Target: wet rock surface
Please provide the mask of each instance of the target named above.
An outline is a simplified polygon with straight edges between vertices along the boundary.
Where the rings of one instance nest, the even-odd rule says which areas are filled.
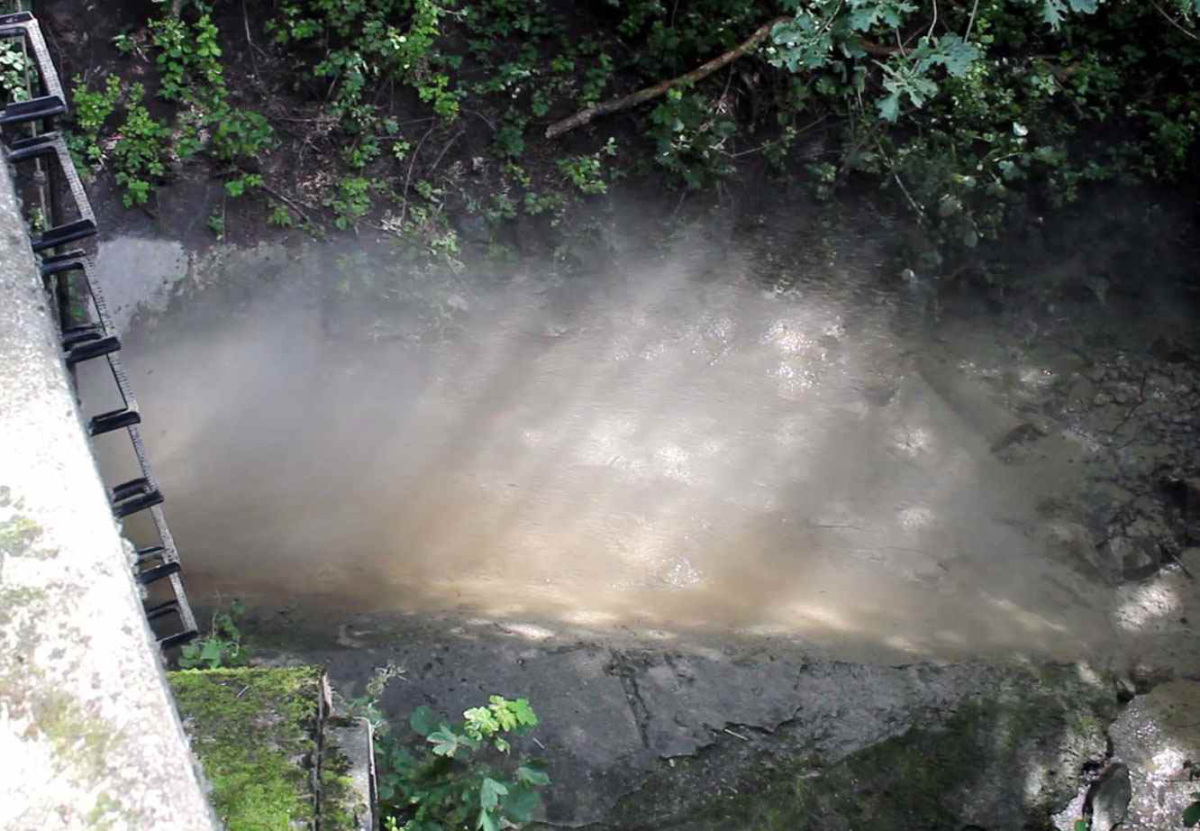
[[[1158,831],[1182,826],[1182,814],[1199,789],[1193,772],[1200,757],[1200,682],[1180,680],[1158,686],[1146,695],[1135,698],[1124,710],[1109,731],[1112,741],[1114,758],[1121,760],[1128,768],[1132,794],[1123,828],[1133,831]]]

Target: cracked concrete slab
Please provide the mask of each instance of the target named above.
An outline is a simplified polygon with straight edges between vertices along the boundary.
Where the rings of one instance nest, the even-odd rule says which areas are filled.
[[[401,726],[412,710],[425,703],[455,719],[493,694],[528,697],[542,721],[532,737],[519,740],[516,750],[546,759],[554,785],[547,794],[547,820],[566,827],[606,821],[622,799],[644,787],[654,774],[682,759],[727,759],[720,771],[708,773],[713,782],[774,755],[818,758],[826,765],[904,733],[916,724],[937,723],[965,702],[1024,684],[1026,671],[969,664],[870,665],[818,658],[787,639],[695,640],[656,645],[635,637],[593,640],[525,633],[486,621],[427,620],[415,617],[385,625],[373,617],[369,630],[350,624],[345,630],[359,648],[347,648],[336,626],[324,633],[325,646],[313,651],[315,633],[291,633],[306,645],[305,660],[325,663],[335,686],[347,697],[359,696],[373,668],[391,662],[406,669],[402,680],[392,682],[383,699],[384,710]],[[1059,764],[1048,756],[1037,761],[1043,770]],[[1089,682],[1098,689],[1105,685],[1098,676]],[[286,662],[286,652],[271,659]],[[1103,753],[1102,739],[1093,750]]]

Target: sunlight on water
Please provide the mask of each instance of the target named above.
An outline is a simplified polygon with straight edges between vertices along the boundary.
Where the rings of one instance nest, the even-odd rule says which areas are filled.
[[[307,609],[467,611],[517,621],[534,639],[556,623],[672,632],[695,627],[795,636],[826,644],[873,643],[916,654],[955,654],[1011,649],[1069,653],[1106,637],[1105,610],[1085,588],[1066,593],[1057,586],[1076,581],[1020,528],[1034,516],[1040,472],[1006,468],[989,451],[988,443],[923,376],[910,354],[927,346],[897,336],[896,305],[859,290],[879,276],[846,272],[786,293],[766,292],[747,278],[700,279],[701,273],[753,274],[753,264],[735,253],[694,250],[585,280],[457,276],[419,287],[434,303],[373,307],[344,300],[315,303],[310,291],[252,282],[234,308],[216,291],[200,294],[130,340],[129,360],[143,406],[156,420],[148,434],[194,594],[248,594],[280,604],[304,600]]]

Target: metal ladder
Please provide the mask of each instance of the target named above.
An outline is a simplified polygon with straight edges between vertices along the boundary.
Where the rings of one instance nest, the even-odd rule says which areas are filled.
[[[53,128],[53,120],[67,111],[65,96],[36,19],[28,11],[0,16],[0,39],[22,39],[28,56],[31,52],[38,71],[41,94],[26,101],[10,103],[0,109],[0,128],[4,128],[2,152],[10,166],[35,165],[34,181],[40,188],[48,184],[41,167],[46,162],[51,206],[42,231],[31,230],[31,248],[40,258],[40,267],[46,287],[56,300],[64,361],[73,380],[79,363],[104,358],[123,404],[119,408],[89,417],[85,426],[91,438],[122,429],[127,432],[142,475],[111,487],[108,493],[114,517],[119,521],[148,510],[158,542],[137,549],[133,575],[140,585],[160,596],[144,603],[145,612],[162,650],[183,644],[197,636],[197,625],[183,586],[180,557],[162,509],[163,496],[153,475],[140,431],[141,415],[119,356],[121,346],[98,281],[92,278],[93,261],[82,249],[64,250],[65,246],[97,234],[94,213],[65,142]],[[76,218],[66,220],[58,203],[55,177],[62,176],[73,202]],[[13,139],[12,127],[30,125],[32,136]],[[74,307],[83,302],[82,316]]]

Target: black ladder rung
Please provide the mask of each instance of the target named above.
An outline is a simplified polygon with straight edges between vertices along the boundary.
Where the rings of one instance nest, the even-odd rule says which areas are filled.
[[[161,648],[165,650],[177,646],[185,644],[196,638],[199,634],[197,629],[190,629],[161,638],[158,641]]]
[[[48,257],[43,260],[40,271],[43,277],[47,277],[73,270],[85,270],[85,264],[82,258],[82,252],[71,252],[71,255],[60,257]],[[77,254],[81,256],[73,256]]]
[[[43,256],[41,263],[42,267],[58,264],[66,261],[77,260],[81,261],[86,257],[85,252],[81,249],[74,249],[63,253]]]
[[[99,414],[91,418],[88,425],[88,432],[90,436],[95,437],[116,430],[139,424],[141,420],[140,414],[136,410],[122,409]]]
[[[64,350],[69,350],[81,343],[98,339],[103,336],[103,331],[100,326],[93,324],[85,324],[66,329],[63,333],[62,346]]]
[[[53,118],[66,113],[67,108],[63,100],[57,95],[46,95],[30,99],[26,101],[12,103],[0,110],[0,125],[6,125],[19,124],[44,119]]]
[[[172,613],[181,613],[181,608],[179,603],[175,598],[145,609],[145,615],[148,620],[152,621]]]
[[[65,359],[68,366],[72,366],[77,363],[106,355],[119,350],[121,346],[119,339],[115,336],[109,336],[92,339],[88,339],[78,343],[70,348],[66,354]]]
[[[140,477],[116,486],[112,489],[110,498],[113,512],[116,518],[120,519],[163,502],[163,495],[152,486],[148,478]]]
[[[138,549],[136,552],[137,561],[142,562],[156,557],[161,558],[166,552],[166,547],[162,545],[156,545]]]
[[[153,489],[147,477],[139,477],[115,486],[111,492],[111,498],[114,502],[121,501],[135,495],[147,493]]]
[[[148,585],[159,580],[177,573],[181,570],[180,564],[176,562],[169,562],[159,566],[142,571],[136,574],[137,581],[142,585]]]
[[[162,494],[155,489],[144,494],[137,495],[121,501],[113,505],[113,511],[116,519],[122,519],[133,514],[160,504],[165,500]]]
[[[35,136],[18,139],[8,143],[7,152],[9,161],[14,163],[36,157],[60,152],[59,145],[61,141],[58,132],[47,132]]]
[[[35,253],[54,248],[92,236],[97,233],[97,228],[94,220],[85,218],[48,229],[39,236],[33,239],[32,246]]]

